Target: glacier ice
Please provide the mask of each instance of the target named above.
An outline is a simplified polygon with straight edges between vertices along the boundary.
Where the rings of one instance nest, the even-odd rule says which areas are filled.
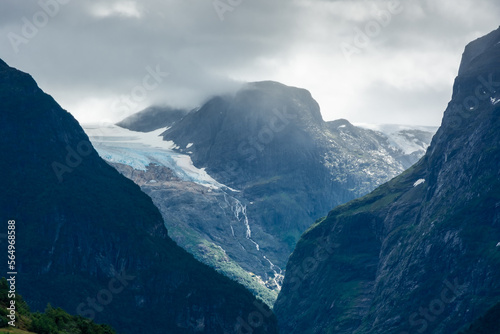
[[[145,171],[150,164],[154,164],[167,167],[173,171],[177,177],[184,181],[193,182],[212,189],[230,188],[216,181],[206,172],[204,168],[198,168],[194,166],[190,156],[174,151],[178,147],[173,141],[164,141],[160,134],[166,129],[160,129],[146,133],[132,131],[113,125],[96,125],[88,124],[83,126],[84,129],[99,155],[106,161],[128,165],[137,170]]]

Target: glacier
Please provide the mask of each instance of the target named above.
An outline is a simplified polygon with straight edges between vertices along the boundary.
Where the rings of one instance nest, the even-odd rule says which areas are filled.
[[[228,189],[232,191],[238,191],[220,183],[215,180],[206,172],[204,168],[198,168],[194,166],[190,156],[175,151],[178,147],[173,141],[164,141],[161,135],[166,129],[160,129],[146,133],[131,131],[112,124],[83,124],[83,128],[97,152],[106,161],[128,165],[137,170],[145,171],[150,164],[153,164],[166,167],[172,170],[180,180],[196,183],[210,189]]]

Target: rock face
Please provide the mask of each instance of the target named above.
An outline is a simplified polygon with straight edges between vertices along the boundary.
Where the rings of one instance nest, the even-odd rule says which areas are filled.
[[[234,189],[209,189],[182,178],[182,171],[173,172],[180,175],[176,180],[158,175],[158,170],[168,166],[158,159],[152,160],[153,164],[140,170],[127,160],[125,151],[118,157],[112,152],[116,147],[120,137],[136,135],[116,135],[118,139],[105,141],[108,135],[97,136],[89,134],[101,156],[142,188],[160,209],[173,239],[197,258],[242,283],[272,306],[282,283],[283,268],[299,237],[309,227],[310,222],[326,214],[331,207],[367,193],[380,184],[394,177],[417,161],[424,153],[433,134],[433,129],[425,129],[416,134],[407,128],[392,129],[389,137],[385,128],[366,129],[352,125],[346,120],[323,122],[317,103],[306,90],[287,86],[274,82],[249,83],[234,95],[214,97],[200,108],[192,111],[163,133],[165,139],[173,142],[177,154],[186,154],[198,168],[203,168],[217,181]],[[165,157],[174,153],[163,151],[156,154]],[[142,155],[135,147],[132,155]]]
[[[255,333],[277,333],[276,319],[266,306],[256,300],[254,296],[243,287],[196,260],[172,241],[168,235],[161,215],[148,196],[141,192],[139,187],[121,175],[100,158],[76,120],[59,106],[50,96],[42,92],[30,76],[8,66],[0,60],[0,128],[2,133],[0,170],[3,176],[1,183],[0,212],[4,220],[16,220],[16,269],[18,273],[16,286],[33,310],[42,310],[48,303],[113,326],[119,333],[247,333],[250,329]],[[258,321],[249,319],[250,314],[254,318],[259,314]]]
[[[335,208],[328,216],[316,222],[301,238],[288,263],[283,287],[274,308],[279,320],[281,332],[290,333],[454,333],[463,328],[500,300],[500,103],[500,29],[468,45],[454,86],[453,97],[445,112],[442,124],[423,159],[404,173],[364,197]]]

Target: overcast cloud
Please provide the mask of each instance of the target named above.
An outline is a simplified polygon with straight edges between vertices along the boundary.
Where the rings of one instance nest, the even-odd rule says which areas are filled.
[[[345,118],[352,122],[439,125],[444,109],[451,96],[453,80],[457,73],[462,52],[467,43],[497,28],[500,23],[500,3],[496,0],[410,0],[406,1],[356,0],[130,0],[123,1],[101,0],[1,0],[0,5],[0,57],[10,65],[32,74],[40,86],[81,122],[116,121],[153,103],[170,104],[176,106],[195,107],[211,95],[237,89],[241,82],[271,80],[308,89],[319,103],[325,120]]]

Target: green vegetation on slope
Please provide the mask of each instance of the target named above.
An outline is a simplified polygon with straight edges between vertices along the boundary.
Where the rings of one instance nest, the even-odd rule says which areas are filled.
[[[53,308],[49,303],[44,313],[32,313],[20,294],[16,294],[14,299],[9,298],[9,286],[6,278],[0,279],[0,329],[0,334],[11,333],[62,334],[115,334],[115,331],[107,325],[100,325],[96,324],[91,321],[80,316],[72,316],[60,308]],[[11,301],[15,301],[15,320],[7,316],[11,315],[9,308],[12,303]]]

